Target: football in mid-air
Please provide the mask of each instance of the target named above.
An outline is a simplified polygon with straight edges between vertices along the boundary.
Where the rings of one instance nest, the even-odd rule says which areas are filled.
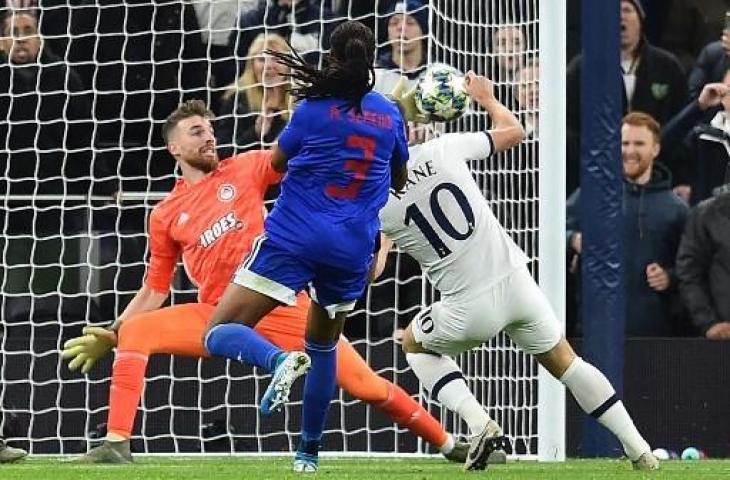
[[[459,70],[446,65],[440,64],[432,66],[426,70],[417,85],[415,95],[415,102],[418,109],[424,114],[430,115],[434,121],[448,121],[456,119],[464,113],[469,103],[469,98],[464,87],[464,76]]]

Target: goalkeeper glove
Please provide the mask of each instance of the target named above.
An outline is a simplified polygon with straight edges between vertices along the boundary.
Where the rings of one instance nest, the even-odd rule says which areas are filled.
[[[403,116],[406,121],[420,123],[431,123],[431,115],[422,113],[417,107],[415,101],[416,85],[406,92],[408,81],[405,76],[402,75],[389,95],[392,100],[398,103],[402,109]]]
[[[115,331],[104,328],[89,326],[82,329],[83,336],[73,338],[65,342],[61,357],[65,359],[71,359],[68,365],[69,370],[77,370],[81,365],[81,372],[85,374],[89,372],[97,360],[101,358],[111,351],[117,345],[117,337]]]

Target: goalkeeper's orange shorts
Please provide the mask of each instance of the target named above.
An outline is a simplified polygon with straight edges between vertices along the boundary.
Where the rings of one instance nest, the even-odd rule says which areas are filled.
[[[195,357],[208,357],[209,355],[203,345],[202,338],[215,308],[213,305],[198,303],[177,305],[135,315],[122,323],[118,338],[118,350],[136,352],[144,355],[159,354],[168,354]],[[344,338],[338,343],[337,354],[337,378],[339,386],[354,396],[368,402],[384,402],[388,396],[388,385],[385,380],[377,376],[349,342]],[[290,307],[286,306],[278,307],[271,312],[258,323],[255,330],[274,344],[285,350],[304,350],[304,338],[309,300],[306,296],[300,295],[296,306]]]

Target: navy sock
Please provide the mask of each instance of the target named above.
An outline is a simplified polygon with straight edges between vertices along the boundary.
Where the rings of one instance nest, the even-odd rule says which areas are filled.
[[[212,328],[205,339],[205,346],[209,353],[252,365],[262,368],[269,372],[273,371],[278,364],[278,359],[284,352],[264,338],[251,328],[242,324],[234,323],[218,324]]]
[[[302,412],[302,435],[298,451],[309,454],[317,455],[330,404],[336,384],[336,342],[329,344],[318,344],[307,340],[305,344],[305,352],[311,357],[312,367],[306,377],[304,388]]]

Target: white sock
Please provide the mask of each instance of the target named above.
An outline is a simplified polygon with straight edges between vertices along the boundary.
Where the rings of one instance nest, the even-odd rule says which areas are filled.
[[[642,454],[652,449],[638,431],[623,404],[615,395],[615,391],[606,377],[594,366],[584,361],[577,356],[559,380],[569,389],[582,409],[596,419],[618,437],[628,457],[634,461]]]
[[[445,442],[439,447],[440,452],[443,454],[449,454],[453,449],[455,445],[455,442],[452,435],[451,434],[447,434],[447,438]]]
[[[467,423],[472,434],[480,434],[490,420],[489,416],[468,388],[461,371],[455,361],[448,357],[422,353],[406,353],[406,359],[416,375],[434,399],[438,400],[443,406],[456,413]]]
[[[111,442],[123,442],[128,440],[128,438],[122,436],[111,432],[110,432],[106,434],[105,440]]]

